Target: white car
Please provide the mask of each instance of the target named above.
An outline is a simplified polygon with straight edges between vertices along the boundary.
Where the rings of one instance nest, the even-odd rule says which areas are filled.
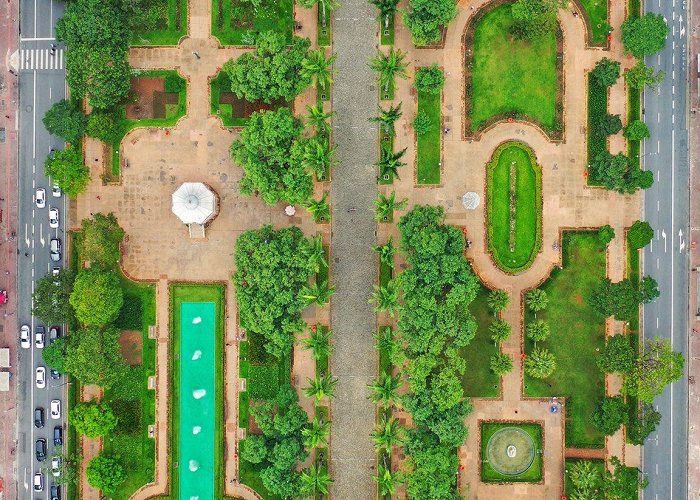
[[[52,188],[52,196],[57,198],[61,197],[62,193],[61,188],[55,183],[53,183]]]
[[[36,387],[40,389],[45,388],[46,384],[46,368],[42,366],[36,368]]]
[[[59,213],[58,209],[54,207],[50,207],[49,210],[49,227],[53,229],[57,229],[59,226]]]
[[[43,473],[39,471],[37,471],[34,476],[33,487],[34,485],[34,491],[39,492],[43,491],[44,489],[44,480]]]
[[[20,343],[21,347],[26,349],[31,347],[31,331],[29,325],[23,324],[20,329]]]
[[[35,330],[35,344],[36,348],[41,349],[43,349],[45,345],[45,330],[44,326],[37,326]]]
[[[51,461],[51,468],[52,474],[55,478],[60,476],[61,458],[60,456],[54,456]]]
[[[50,410],[51,418],[54,419],[60,419],[61,415],[61,404],[60,400],[55,399],[51,401],[50,406]]]
[[[44,188],[37,188],[35,194],[35,202],[37,207],[40,208],[44,208],[46,204],[46,192]]]

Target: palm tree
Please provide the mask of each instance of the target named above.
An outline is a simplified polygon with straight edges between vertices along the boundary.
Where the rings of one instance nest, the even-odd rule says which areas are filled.
[[[407,148],[395,153],[394,153],[390,144],[383,143],[380,151],[381,153],[379,162],[376,164],[380,170],[380,178],[388,175],[392,175],[398,179],[400,179],[398,172],[398,169],[406,164],[400,161],[406,152]]]
[[[401,444],[403,439],[402,432],[398,419],[392,418],[388,418],[385,416],[382,422],[372,433],[372,437],[375,447],[379,450],[385,450],[389,453],[391,453],[393,446]]]
[[[391,105],[387,111],[379,106],[379,115],[375,117],[370,118],[370,121],[379,123],[383,130],[385,135],[391,137],[395,137],[395,123],[402,115],[401,107],[402,103],[400,103],[396,106]]]
[[[331,219],[330,210],[327,200],[328,192],[325,192],[320,200],[311,199],[306,203],[305,207],[312,215],[316,223],[327,222]]]
[[[489,333],[491,334],[491,338],[496,346],[506,341],[509,337],[511,332],[511,328],[510,324],[503,320],[494,320],[489,327]]]
[[[373,477],[377,482],[379,491],[381,496],[392,496],[395,494],[397,485],[401,480],[399,472],[393,473],[390,468],[379,462],[378,467],[378,475]]]
[[[315,85],[323,90],[332,83],[331,68],[336,58],[335,54],[326,59],[325,53],[323,49],[309,52],[306,58],[302,60],[302,68],[301,72],[303,77],[315,81]]]
[[[545,378],[549,376],[553,373],[557,366],[555,355],[546,349],[536,348],[526,357],[524,364],[524,371],[530,376],[534,378]]]
[[[308,378],[309,386],[303,389],[305,396],[310,398],[314,398],[316,403],[319,403],[324,397],[328,397],[328,399],[332,399],[334,396],[334,390],[338,380],[328,375],[321,375],[323,376],[316,375],[315,379]]]
[[[580,460],[567,467],[567,472],[572,484],[575,488],[571,498],[581,499],[596,498],[600,496],[599,488],[601,487],[602,479],[600,471],[594,465],[590,460]]]
[[[369,0],[371,4],[377,7],[380,13],[380,19],[384,19],[384,29],[388,28],[390,19],[395,13],[397,9],[397,5],[399,0]]]
[[[488,307],[492,310],[495,316],[506,308],[509,302],[510,298],[508,294],[505,290],[498,289],[490,292],[487,298],[487,303]]]
[[[407,204],[408,200],[405,198],[400,201],[396,202],[396,193],[393,191],[388,197],[381,193],[380,192],[375,203],[375,220],[380,222],[392,220],[394,210],[402,210]]]
[[[334,287],[328,285],[328,281],[323,281],[321,282],[316,282],[311,285],[304,285],[299,293],[299,296],[305,304],[309,305],[314,304],[322,306],[329,301],[334,292]]]
[[[373,403],[378,404],[384,408],[388,408],[389,406],[398,404],[400,400],[397,392],[401,384],[401,375],[392,376],[390,372],[385,371],[373,382],[368,386],[371,391],[369,398]]]
[[[532,289],[527,292],[525,296],[525,302],[529,309],[536,315],[537,312],[545,309],[548,303],[548,299],[547,295],[545,291],[540,289]]]
[[[314,127],[319,135],[326,135],[329,130],[328,120],[336,114],[332,111],[327,113],[323,112],[323,107],[317,104],[312,106],[307,106],[306,109],[308,114],[306,118],[307,124]]]
[[[394,260],[395,248],[393,245],[393,240],[390,236],[388,240],[384,245],[375,246],[374,248],[375,252],[379,253],[380,257],[380,262],[393,268],[394,266]]]
[[[384,285],[379,286],[375,285],[373,295],[369,302],[374,304],[374,308],[376,312],[387,311],[391,317],[393,317],[398,308],[399,290],[395,280],[390,280]]]
[[[334,157],[336,149],[330,146],[330,142],[326,136],[310,138],[306,143],[302,160],[302,165],[316,175],[317,179],[324,179],[327,174],[333,166],[337,163]]]
[[[330,341],[332,334],[331,330],[324,328],[317,324],[317,328],[311,330],[310,335],[302,341],[303,347],[312,351],[312,357],[316,360],[326,358],[331,355],[333,351],[333,347]]]
[[[534,342],[535,347],[538,341],[543,341],[547,339],[550,333],[550,329],[548,324],[542,320],[537,320],[530,322],[526,325],[525,330],[526,336]]]
[[[400,50],[395,50],[392,46],[389,53],[385,54],[380,51],[370,63],[370,67],[379,74],[380,82],[385,92],[388,92],[396,77],[407,79],[408,75],[406,71],[408,64],[404,62],[405,54]]]
[[[323,244],[321,235],[311,238],[311,243],[303,249],[303,256],[308,260],[310,267],[314,273],[318,273],[322,267],[327,267],[326,253]]]
[[[315,496],[318,492],[324,495],[328,494],[330,484],[333,482],[329,475],[326,467],[319,467],[317,468],[315,464],[311,464],[309,468],[302,471],[300,476],[302,484],[303,491],[310,496]]]
[[[309,426],[302,429],[302,434],[304,438],[304,444],[307,449],[313,449],[319,447],[324,447],[328,445],[328,440],[330,433],[330,421],[326,421],[320,420],[316,415]]]

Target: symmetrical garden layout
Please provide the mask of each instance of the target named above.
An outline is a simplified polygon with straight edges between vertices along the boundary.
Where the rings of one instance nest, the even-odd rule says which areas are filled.
[[[625,2],[578,2],[559,12],[555,30],[536,42],[513,39],[510,1],[476,0],[460,4],[437,45],[416,48],[398,13],[377,24],[378,67],[394,56],[395,71],[378,84],[348,73],[353,51],[342,28],[334,40],[328,1],[305,8],[289,0],[250,2],[234,0],[170,0],[159,30],[134,35],[129,53],[134,101],[119,109],[117,133],[103,140],[85,137],[82,150],[93,180],[72,206],[71,222],[101,213],[114,213],[126,235],[121,244],[121,286],[141,308],[136,321],[116,320],[118,330],[132,330],[142,344],[141,401],[129,405],[142,416],[129,432],[98,440],[82,437],[83,468],[101,449],[115,454],[130,445],[126,481],[111,494],[115,498],[282,498],[303,491],[320,497],[351,498],[368,490],[381,497],[444,498],[456,490],[470,498],[557,498],[576,489],[562,473],[580,459],[596,459],[596,471],[615,457],[636,468],[640,452],[620,426],[605,434],[594,420],[605,397],[619,395],[624,377],[600,370],[597,362],[609,336],[621,334],[637,347],[638,317],[605,317],[590,299],[608,277],[614,283],[629,277],[639,289],[638,250],[626,238],[640,211],[640,194],[622,194],[589,185],[589,73],[604,56],[629,69],[635,62],[624,56],[619,31],[626,14]],[[269,203],[263,173],[245,172],[230,157],[244,158],[246,134],[273,111],[309,140],[305,168],[316,149],[337,145],[341,159],[354,155],[342,133],[370,129],[362,151],[377,152],[378,167],[357,167],[356,198],[326,199],[333,185],[333,160],[313,164],[313,179],[294,180],[310,192],[296,203]],[[291,100],[246,100],[230,91],[232,73],[223,67],[228,61],[265,47],[252,47],[260,30],[309,38],[311,47],[339,54],[332,88],[318,82]],[[202,182],[218,195],[215,218],[197,235],[171,212],[171,194],[184,182]],[[344,293],[367,278],[352,266],[375,272],[377,288],[362,290],[376,307],[375,333],[331,324],[359,300]],[[633,122],[637,107],[621,79],[605,88],[607,112]],[[348,263],[348,256],[331,252],[331,237],[380,253],[376,261]],[[348,113],[326,122],[332,107],[376,109],[374,102],[357,102],[369,89],[384,112],[376,122],[357,121],[364,113]],[[596,146],[614,154],[639,147],[615,132]],[[125,403],[111,391],[83,385],[75,398]],[[373,6],[339,5],[333,17],[370,19]],[[375,382],[353,386],[353,364],[377,367]],[[376,197],[377,232],[365,224],[373,207],[351,203]],[[627,396],[628,428],[638,419],[636,398]],[[350,343],[373,335],[378,345],[354,351]],[[82,499],[100,498],[83,476],[80,486]],[[75,268],[83,268],[80,234],[74,240]],[[365,360],[333,359],[349,352],[372,353]],[[351,406],[359,410],[349,418],[333,413]],[[338,217],[339,210],[364,221],[355,234],[352,216]]]

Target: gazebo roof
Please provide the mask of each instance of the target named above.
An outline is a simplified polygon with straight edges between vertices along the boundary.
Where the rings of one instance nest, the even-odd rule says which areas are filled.
[[[197,182],[185,182],[172,195],[172,212],[185,224],[204,224],[210,220],[216,213],[217,205],[216,197],[213,191],[203,183]]]
[[[465,209],[470,210],[475,210],[479,206],[480,202],[480,197],[477,193],[473,192],[468,192],[463,195],[462,200],[463,205]]]

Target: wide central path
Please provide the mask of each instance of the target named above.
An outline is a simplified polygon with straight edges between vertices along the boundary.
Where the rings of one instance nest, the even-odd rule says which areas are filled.
[[[367,120],[376,112],[377,93],[373,74],[367,64],[376,52],[376,11],[366,0],[344,0],[334,13],[333,26],[333,47],[337,55],[332,102],[335,113],[333,124],[339,164],[334,170],[331,186],[334,209],[332,220],[332,241],[333,279],[336,290],[332,303],[332,323],[336,351],[332,357],[332,372],[339,380],[332,408],[331,468],[334,481],[331,490],[332,497],[340,499],[374,499],[376,488],[373,480],[375,456],[370,434],[374,426],[375,407],[367,398],[367,386],[376,374],[377,355],[373,345],[373,332],[376,328],[376,316],[369,301],[376,276],[377,260],[372,248],[376,243],[376,227],[372,210],[377,194],[376,173],[373,165],[377,159],[378,135],[376,127]]]

